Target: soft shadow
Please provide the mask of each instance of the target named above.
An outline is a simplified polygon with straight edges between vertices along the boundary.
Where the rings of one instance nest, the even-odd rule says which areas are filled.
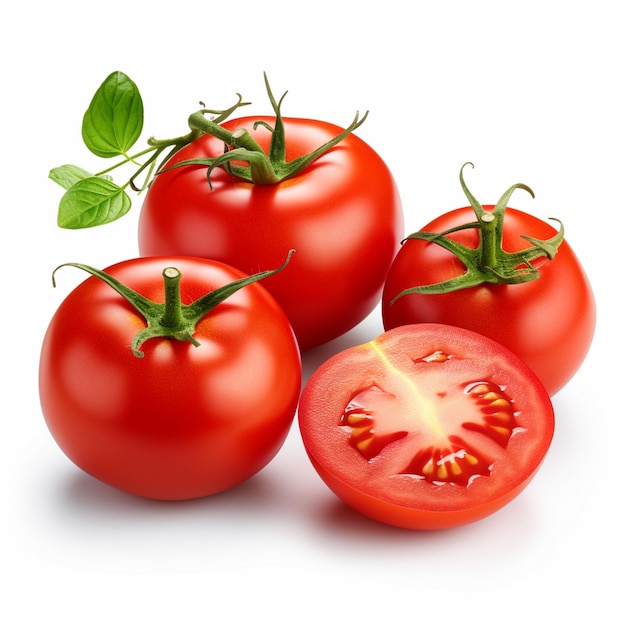
[[[51,498],[57,503],[55,508],[58,515],[75,523],[78,519],[96,518],[100,521],[143,518],[149,516],[185,518],[219,512],[220,517],[227,515],[258,515],[259,511],[271,507],[276,489],[271,480],[261,472],[243,483],[224,492],[201,498],[182,501],[168,501],[154,500],[131,495],[107,485],[77,469],[67,474]]]
[[[490,563],[501,562],[505,555],[505,560],[518,561],[525,559],[528,546],[534,544],[537,535],[541,530],[541,516],[532,498],[524,498],[523,494],[502,509],[481,520],[453,528],[437,530],[411,530],[389,525],[370,519],[347,506],[337,498],[331,495],[323,501],[318,501],[315,522],[319,527],[318,540],[334,553],[343,552],[350,556],[358,554],[365,545],[371,558],[385,558],[392,555],[400,560],[420,558],[430,555],[437,558],[441,566],[454,563],[457,568],[460,562],[471,563],[480,562],[489,567]]]
[[[529,500],[514,502],[485,519],[452,529],[421,531],[398,528],[373,521],[352,510],[337,500],[329,499],[316,517],[318,527],[311,539],[319,555],[319,561],[334,569],[337,564],[350,563],[353,568],[367,572],[369,585],[375,589],[376,577],[388,584],[393,584],[401,594],[402,589],[418,590],[422,587],[447,593],[462,580],[464,590],[481,592],[488,588],[499,593],[515,587],[515,581],[541,566],[538,556],[537,544],[542,532],[540,514]]]

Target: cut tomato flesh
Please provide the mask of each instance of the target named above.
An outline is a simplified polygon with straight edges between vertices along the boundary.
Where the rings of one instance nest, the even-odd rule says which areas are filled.
[[[307,383],[300,402],[299,419],[305,447],[318,472],[336,493],[357,509],[379,520],[385,508],[369,505],[365,511],[359,503],[369,501],[391,502],[411,512],[409,527],[430,527],[428,511],[449,511],[449,519],[436,524],[455,525],[482,517],[492,504],[499,508],[519,492],[538,468],[549,447],[554,427],[553,411],[548,394],[534,374],[514,355],[497,343],[470,331],[434,324],[421,324],[394,329],[366,344],[341,352],[319,368]],[[405,512],[400,523],[393,515],[384,522],[407,525]]]

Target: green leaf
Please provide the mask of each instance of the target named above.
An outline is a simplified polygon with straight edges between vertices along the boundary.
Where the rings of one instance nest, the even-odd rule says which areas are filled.
[[[144,112],[142,99],[137,86],[128,76],[118,71],[110,74],[96,92],[83,118],[82,131],[83,141],[90,151],[99,157],[108,158],[125,155],[138,139],[143,128]]]
[[[67,190],[71,188],[78,181],[95,175],[75,165],[67,164],[52,169],[49,173],[49,178],[62,187]]]
[[[131,209],[131,200],[124,190],[109,179],[93,176],[78,181],[65,193],[60,202],[57,220],[58,227],[69,229],[81,229],[106,224],[114,221],[126,214]]]

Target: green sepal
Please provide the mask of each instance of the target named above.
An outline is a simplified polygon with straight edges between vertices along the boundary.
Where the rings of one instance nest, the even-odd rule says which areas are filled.
[[[145,356],[140,347],[148,340],[155,338],[167,338],[189,342],[196,346],[200,345],[194,336],[196,325],[217,306],[240,289],[271,276],[283,270],[289,262],[295,250],[290,250],[284,263],[278,268],[243,277],[208,293],[189,304],[182,304],[180,296],[180,287],[181,273],[176,267],[165,267],[162,273],[165,287],[165,303],[156,303],[143,296],[114,277],[103,271],[81,263],[66,263],[59,266],[54,270],[52,275],[53,285],[56,286],[55,275],[60,268],[70,266],[83,270],[105,282],[129,303],[146,320],[146,327],[137,333],[133,339],[131,348],[134,355],[139,358]]]
[[[263,125],[271,134],[270,146],[267,154],[262,150],[245,129],[238,129],[231,133],[211,120],[207,119],[202,112],[193,113],[189,119],[189,127],[205,134],[212,135],[222,140],[226,146],[226,151],[218,157],[182,161],[171,167],[202,164],[209,167],[208,175],[210,184],[210,172],[216,167],[226,167],[231,174],[248,182],[256,184],[274,184],[297,175],[353,132],[365,122],[368,112],[362,116],[357,112],[349,126],[337,135],[314,150],[291,161],[286,161],[286,143],[285,130],[281,111],[281,107],[286,91],[277,102],[272,92],[266,74],[264,74],[266,89],[274,112],[275,120],[273,129],[266,121],[257,121],[253,126]],[[244,161],[249,166],[230,167],[230,161]]]
[[[460,170],[460,180],[463,190],[473,209],[477,218],[476,222],[460,225],[440,233],[421,231],[409,235],[405,240],[416,239],[436,244],[452,253],[462,262],[466,269],[464,273],[451,279],[434,284],[411,287],[399,293],[391,300],[391,304],[401,297],[412,294],[441,294],[477,286],[484,283],[501,284],[519,284],[535,280],[540,277],[540,272],[531,262],[545,256],[550,260],[554,258],[564,238],[564,227],[562,222],[555,218],[549,218],[559,222],[559,230],[553,237],[544,240],[522,235],[521,237],[532,244],[529,248],[511,253],[503,250],[502,243],[505,213],[507,205],[513,192],[518,189],[526,190],[533,198],[535,194],[530,187],[520,183],[510,186],[500,198],[492,211],[486,211],[467,188],[463,175],[463,167],[474,164],[465,163]],[[479,245],[475,248],[471,248],[451,239],[446,236],[465,229],[477,229],[479,233]]]

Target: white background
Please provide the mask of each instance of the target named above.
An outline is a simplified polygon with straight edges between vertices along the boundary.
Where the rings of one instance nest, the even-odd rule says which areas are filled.
[[[0,622],[9,626],[58,621],[67,624],[290,624],[320,620],[334,624],[423,623],[506,624],[547,623],[622,623],[624,540],[624,343],[622,297],[626,102],[624,88],[626,40],[619,1],[430,2],[336,2],[110,2],[82,5],[62,0],[33,6],[25,2],[5,10],[0,48],[2,63],[1,136],[4,141],[2,219],[2,374],[0,564],[5,575],[0,600]],[[56,209],[61,190],[46,178],[51,167],[70,161],[89,168],[91,160],[79,136],[82,115],[96,87],[113,70],[123,70],[138,83],[146,106],[145,135],[172,136],[185,131],[187,116],[201,100],[214,107],[227,106],[240,91],[259,114],[270,113],[261,75],[266,70],[277,95],[288,89],[284,115],[319,118],[345,126],[357,110],[370,109],[370,118],[357,133],[381,154],[395,174],[405,209],[408,234],[438,214],[466,204],[458,182],[459,167],[469,159],[477,166],[466,172],[470,188],[482,203],[494,203],[509,185],[523,181],[535,190],[536,200],[519,191],[510,204],[544,218],[557,216],[566,223],[566,237],[587,269],[598,301],[598,327],[588,359],[572,382],[554,398],[557,426],[553,446],[534,483],[510,506],[482,522],[448,532],[410,533],[373,523],[342,507],[317,477],[306,458],[295,426],[277,458],[255,478],[229,493],[178,505],[143,501],[112,490],[78,471],[55,445],[42,419],[37,394],[37,364],[43,332],[60,301],[83,278],[78,271],[64,273],[56,290],[51,287],[50,272],[61,262],[78,261],[101,267],[136,255],[135,229],[141,201],[118,223],[90,231],[66,232],[56,228]],[[370,339],[382,330],[378,312],[344,337],[305,356],[305,376],[336,350]]]

